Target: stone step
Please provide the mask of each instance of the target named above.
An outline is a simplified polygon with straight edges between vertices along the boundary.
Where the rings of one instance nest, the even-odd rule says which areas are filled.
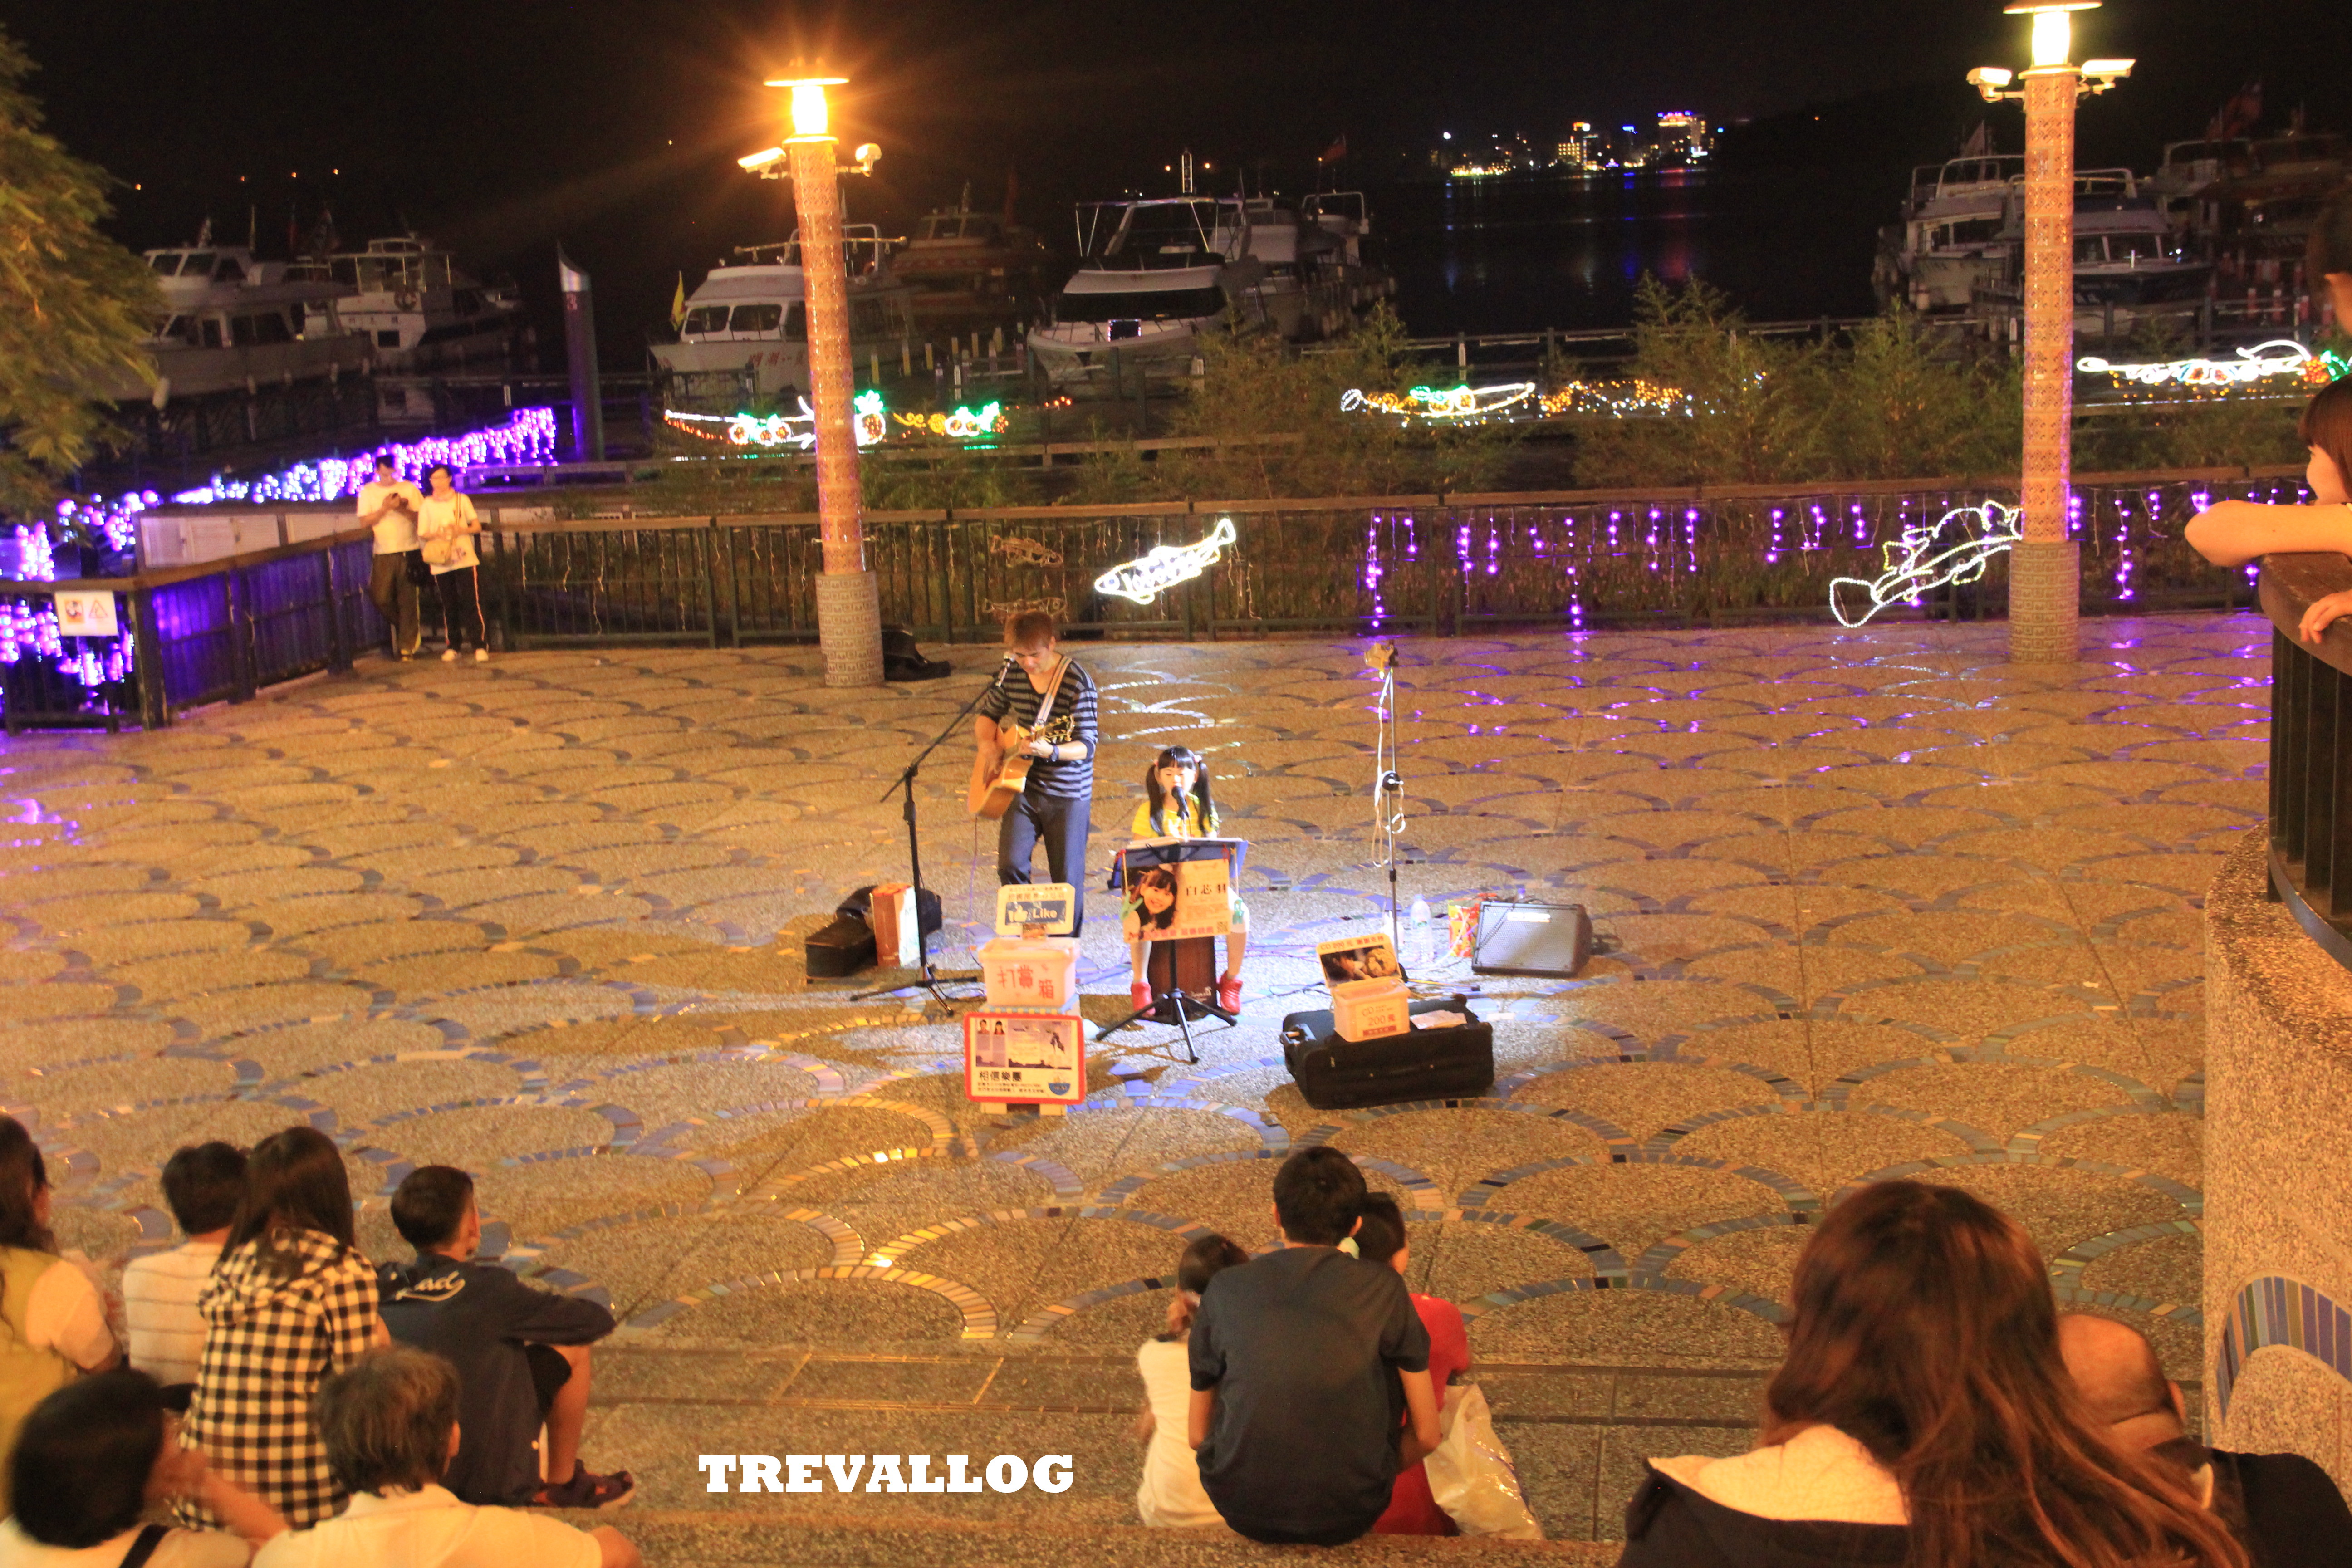
[[[593,1468],[632,1468],[640,1486],[635,1505],[612,1516],[658,1563],[929,1562],[929,1553],[966,1552],[959,1561],[1016,1562],[1011,1542],[1042,1532],[1098,1538],[1106,1561],[1223,1563],[1256,1546],[1137,1526],[1133,1501],[1144,1445],[1136,1429],[1143,1389],[1129,1354],[1007,1351],[1000,1344],[849,1351],[829,1348],[646,1345],[640,1342],[600,1347],[585,1457]],[[1648,1456],[1687,1453],[1736,1454],[1751,1447],[1766,1369],[1719,1365],[1601,1365],[1523,1360],[1485,1362],[1475,1369],[1517,1463],[1529,1505],[1553,1542],[1612,1542]],[[1074,1477],[1066,1491],[941,1495],[875,1492],[803,1494],[709,1492],[698,1455],[930,1455],[936,1475],[950,1455],[968,1455],[975,1475],[996,1455],[1068,1455]],[[801,1557],[775,1557],[787,1536]]]
[[[1084,1530],[1040,1519],[992,1523],[943,1521],[884,1524],[852,1516],[766,1510],[631,1510],[602,1518],[623,1528],[656,1568],[1064,1568],[1079,1561],[1093,1568],[1249,1568],[1312,1553],[1316,1563],[1377,1565],[1426,1563],[1543,1568],[1597,1568],[1615,1562],[1622,1549],[1615,1542],[1506,1542],[1372,1536],[1337,1549],[1276,1548],[1253,1543],[1227,1532],[1201,1530],[1149,1530],[1138,1525]]]

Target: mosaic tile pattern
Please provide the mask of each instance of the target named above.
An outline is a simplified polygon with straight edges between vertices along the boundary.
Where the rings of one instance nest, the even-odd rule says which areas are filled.
[[[415,1163],[453,1158],[479,1172],[488,1220],[515,1267],[561,1288],[605,1291],[649,1351],[799,1342],[1117,1352],[1156,1315],[1185,1237],[1211,1227],[1266,1246],[1272,1160],[1313,1142],[1347,1150],[1409,1213],[1415,1279],[1461,1292],[1482,1354],[1728,1371],[1759,1364],[1801,1228],[1856,1183],[1896,1173],[1968,1184],[2018,1214],[2069,1298],[2146,1324],[2169,1356],[2194,1355],[2202,891],[2234,837],[2262,819],[2269,628],[2252,616],[2094,623],[2088,661],[2067,672],[2007,667],[2001,628],[1902,626],[1409,641],[1402,678],[1408,899],[1515,890],[1586,903],[1609,947],[1576,981],[1475,979],[1458,961],[1415,966],[1421,978],[1479,992],[1501,1075],[1489,1098],[1339,1114],[1306,1107],[1274,1053],[1279,1016],[1317,1005],[1313,945],[1379,919],[1387,875],[1371,865],[1371,685],[1357,646],[1329,642],[1084,647],[1106,718],[1090,882],[1119,841],[1153,750],[1179,739],[1210,753],[1229,829],[1248,837],[1254,931],[1242,1027],[1205,1030],[1198,1066],[1142,1028],[1095,1047],[1087,1103],[1066,1117],[1008,1119],[963,1100],[954,1026],[919,992],[866,1000],[804,980],[796,945],[849,887],[904,876],[904,825],[881,788],[995,662],[962,648],[956,679],[878,692],[825,691],[812,650],[545,652],[467,667],[363,668],[150,734],[16,737],[0,743],[0,1101],[33,1127],[61,1172],[59,1229],[110,1257],[169,1241],[154,1173],[177,1143],[310,1121],[349,1151],[369,1247],[392,1247],[383,1194]],[[992,844],[961,815],[961,741],[934,757],[920,789],[925,865],[950,913],[945,962],[964,968],[992,889]],[[1127,962],[1097,889],[1081,971],[1097,1019],[1123,1013]]]
[[[2271,1276],[2251,1281],[2237,1295],[2229,1320],[2224,1323],[2213,1388],[2221,1412],[2226,1415],[2236,1384],[2249,1356],[2264,1347],[2282,1346],[2303,1352],[2348,1381],[2352,1381],[2352,1315],[2326,1294],[2287,1277]]]

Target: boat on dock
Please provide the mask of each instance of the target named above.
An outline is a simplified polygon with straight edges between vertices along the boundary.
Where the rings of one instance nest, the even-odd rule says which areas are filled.
[[[810,391],[806,316],[806,282],[797,234],[782,243],[740,248],[714,267],[688,298],[674,342],[655,342],[649,350],[667,385],[666,395],[671,405],[698,411],[734,412],[753,402],[771,402],[788,408]],[[845,234],[852,354],[859,363],[885,353],[897,362],[920,336],[914,311],[916,290],[887,267],[891,243],[871,225],[851,225]]]
[[[1978,287],[1999,281],[2008,259],[2009,242],[2002,237],[2013,185],[2022,177],[2024,159],[2020,155],[1966,153],[1940,164],[1915,168],[1901,223],[1882,229],[1873,281],[1881,304],[1898,298],[1921,312],[1967,310]]]
[[[1188,374],[1201,341],[1227,330],[1229,319],[1264,324],[1268,321],[1260,291],[1268,266],[1254,250],[1248,205],[1239,198],[1182,195],[1081,203],[1076,216],[1081,266],[1055,299],[1051,320],[1029,330],[1028,351],[1056,389],[1076,392],[1102,386],[1114,391],[1130,377],[1162,379]]]
[[[919,219],[905,245],[887,259],[888,270],[912,291],[910,306],[918,328],[952,332],[978,328],[1021,329],[1036,316],[1050,256],[1034,230],[1012,221],[1009,215],[972,210],[968,189],[957,206],[935,211]]]
[[[261,386],[278,386],[366,371],[376,358],[372,341],[352,328],[341,313],[354,290],[334,282],[289,277],[288,263],[258,259],[247,247],[203,243],[143,252],[166,305],[147,344],[160,379],[152,389],[127,374],[117,376],[107,394],[119,401],[150,400],[160,409],[173,400],[235,392],[251,395]]]
[[[419,236],[371,238],[362,250],[302,258],[289,265],[289,278],[337,284],[348,291],[340,313],[346,326],[369,335],[382,368],[402,371],[509,361],[520,345],[520,301],[510,285],[487,286],[460,268],[451,253]]]

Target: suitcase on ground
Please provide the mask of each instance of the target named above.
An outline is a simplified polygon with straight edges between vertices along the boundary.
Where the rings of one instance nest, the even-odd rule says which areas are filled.
[[[1474,1098],[1491,1090],[1495,1078],[1491,1024],[1477,1020],[1464,997],[1414,1001],[1409,1010],[1414,1016],[1441,1011],[1460,1012],[1472,1021],[1444,1029],[1412,1029],[1404,1034],[1352,1043],[1333,1034],[1333,1016],[1328,1010],[1290,1015],[1284,1019],[1282,1036],[1286,1065],[1307,1103],[1318,1110],[1338,1110],[1424,1100]]]
[[[808,937],[804,946],[806,973],[812,978],[842,978],[876,964],[877,946],[874,931],[865,920],[842,915]]]

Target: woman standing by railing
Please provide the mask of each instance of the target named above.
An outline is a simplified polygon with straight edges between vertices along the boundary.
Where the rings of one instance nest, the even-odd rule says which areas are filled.
[[[450,468],[437,464],[428,471],[429,494],[424,499],[417,519],[417,532],[441,607],[446,636],[444,662],[457,660],[470,630],[475,661],[488,660],[487,628],[478,590],[478,558],[474,541],[480,531],[480,521],[470,499],[455,489]]]

